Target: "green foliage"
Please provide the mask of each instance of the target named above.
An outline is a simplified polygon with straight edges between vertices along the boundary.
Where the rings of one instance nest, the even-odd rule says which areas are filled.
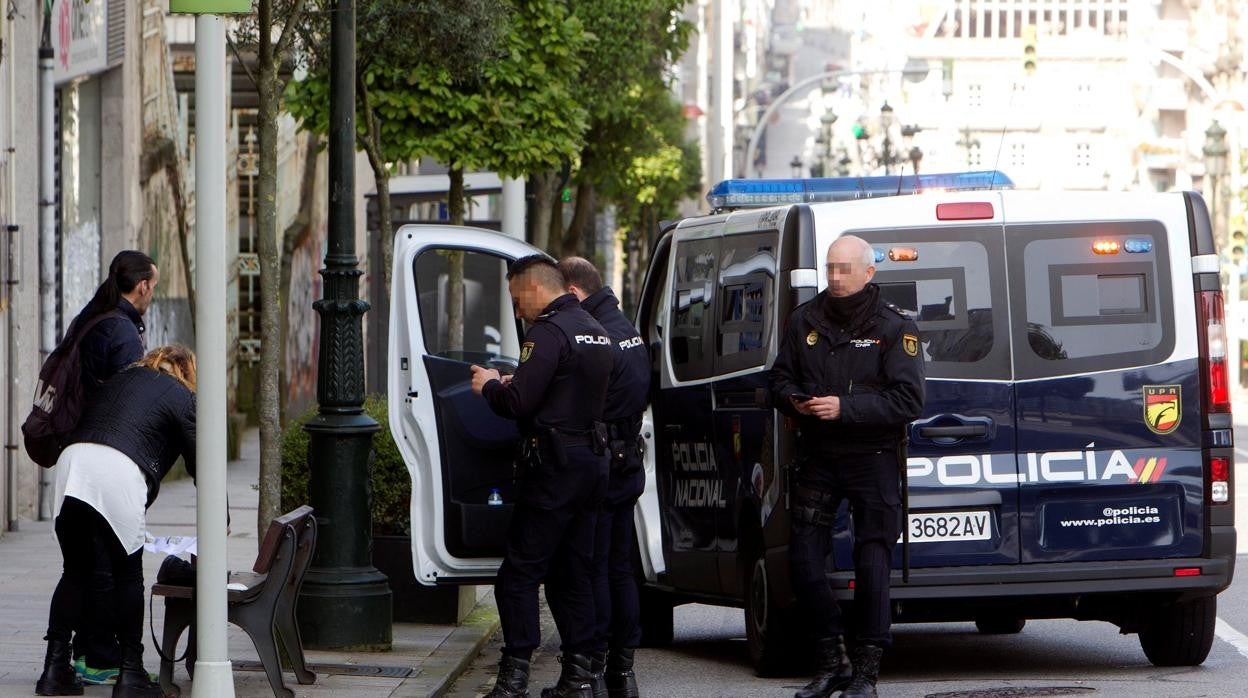
[[[359,19],[361,35],[378,35],[376,55],[394,55],[401,59],[373,60],[361,64],[357,127],[361,141],[387,163],[428,156],[463,170],[489,169],[511,177],[552,168],[578,151],[585,128],[586,112],[572,92],[583,64],[580,51],[589,38],[561,0],[527,0],[518,4],[492,2],[508,18],[492,60],[483,60],[472,66],[449,63],[444,56],[399,49],[415,32],[395,31],[393,23],[378,24],[374,14],[362,10]],[[323,66],[314,65],[305,79],[291,86],[286,99],[292,113],[303,122],[303,127],[322,134],[328,131],[329,80]],[[455,25],[462,41],[478,38],[477,25],[462,19]],[[449,12],[458,12],[459,3],[443,2]],[[369,123],[375,124],[375,139],[370,143]],[[373,4],[387,5],[398,0],[374,0]]]
[[[373,438],[373,458],[371,466],[373,533],[380,535],[410,535],[410,506],[411,484],[410,475],[389,429],[387,401],[383,396],[368,396],[364,404],[364,412],[380,424],[381,429]],[[282,473],[281,510],[285,512],[309,502],[308,487],[309,472],[307,459],[309,438],[302,426],[317,414],[315,406],[288,423],[284,430],[281,447]]]

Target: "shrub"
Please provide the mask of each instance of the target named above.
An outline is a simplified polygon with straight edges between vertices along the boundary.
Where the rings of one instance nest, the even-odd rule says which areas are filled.
[[[364,412],[378,422],[382,429],[373,436],[373,456],[371,467],[373,533],[377,535],[410,535],[410,500],[411,480],[406,466],[389,430],[387,401],[384,397],[373,395],[365,399]],[[281,509],[286,512],[309,502],[308,493],[309,470],[307,460],[309,436],[302,426],[318,412],[314,407],[287,423],[283,432],[282,449],[282,468]]]

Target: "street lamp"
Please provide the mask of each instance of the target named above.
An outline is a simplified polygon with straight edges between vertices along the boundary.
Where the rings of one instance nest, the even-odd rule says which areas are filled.
[[[799,179],[802,175],[803,162],[799,156],[795,155],[790,163],[792,170],[792,176]]]
[[[1206,176],[1209,180],[1211,218],[1214,226],[1215,237],[1219,244],[1223,243],[1224,232],[1220,223],[1218,205],[1218,194],[1221,178],[1227,173],[1227,159],[1228,149],[1226,143],[1226,131],[1215,119],[1205,132],[1206,138],[1202,151],[1204,156],[1206,168]]]
[[[821,129],[821,133],[816,142],[822,144],[823,148],[820,156],[822,163],[822,168],[825,176],[830,176],[832,169],[833,137],[833,126],[838,117],[832,110],[828,110],[820,117]]]
[[[300,595],[297,610],[300,632],[305,646],[317,649],[357,648],[390,649],[392,642],[392,602],[387,577],[373,566],[369,478],[373,436],[381,427],[363,411],[364,382],[362,318],[370,305],[358,297],[360,270],[355,252],[354,163],[356,39],[354,0],[336,0],[330,33],[330,123],[334,125],[327,143],[329,182],[327,241],[323,270],[323,297],[312,305],[321,318],[317,389],[318,414],[303,426],[308,435],[309,497],[318,522],[318,541]]]
[[[885,101],[880,110],[880,118],[881,128],[883,135],[883,145],[881,158],[885,169],[885,175],[891,175],[891,167],[894,157],[890,133],[894,118],[894,109]]]

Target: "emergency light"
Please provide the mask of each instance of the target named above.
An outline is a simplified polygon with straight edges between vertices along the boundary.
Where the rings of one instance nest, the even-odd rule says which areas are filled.
[[[734,179],[724,180],[715,185],[706,196],[712,209],[760,208],[788,204],[845,201],[890,196],[919,194],[928,191],[963,191],[1013,188],[1013,181],[1001,171],[992,170],[946,173],[860,177],[762,179]]]

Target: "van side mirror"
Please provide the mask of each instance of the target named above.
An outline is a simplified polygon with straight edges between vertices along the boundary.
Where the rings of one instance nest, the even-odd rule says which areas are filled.
[[[816,269],[803,268],[790,270],[790,287],[794,289],[806,288],[818,289],[818,273]]]

